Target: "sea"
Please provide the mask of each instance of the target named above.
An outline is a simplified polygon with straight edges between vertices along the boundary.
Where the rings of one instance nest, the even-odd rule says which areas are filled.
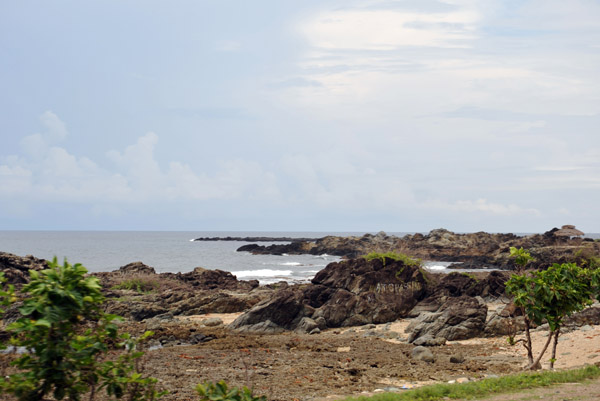
[[[241,280],[257,280],[262,284],[284,281],[291,283],[309,282],[316,273],[332,262],[339,261],[340,257],[325,254],[321,255],[253,255],[247,252],[236,252],[238,248],[251,242],[229,241],[192,241],[196,238],[207,237],[269,237],[320,238],[328,235],[345,236],[362,236],[366,232],[257,232],[157,231],[0,231],[0,251],[15,254],[21,256],[32,255],[38,258],[51,259],[56,256],[61,263],[65,258],[71,263],[81,263],[91,272],[106,272],[115,270],[129,263],[139,261],[154,268],[158,273],[167,272],[188,272],[198,267],[228,271]],[[424,261],[425,267],[433,271],[443,272],[451,262]],[[403,236],[414,233],[399,232],[388,232],[389,235]],[[264,242],[260,245],[273,244]]]

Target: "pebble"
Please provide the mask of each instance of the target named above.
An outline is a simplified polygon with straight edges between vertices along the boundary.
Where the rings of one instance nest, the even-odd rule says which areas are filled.
[[[586,332],[586,331],[590,331],[593,330],[593,327],[589,325],[585,325],[581,327],[580,330]]]

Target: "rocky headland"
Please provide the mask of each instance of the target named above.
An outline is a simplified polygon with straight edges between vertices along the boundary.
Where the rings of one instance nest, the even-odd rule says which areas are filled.
[[[308,254],[317,255],[328,254],[349,258],[353,258],[373,252],[397,252],[425,260],[456,262],[452,267],[459,268],[491,268],[511,270],[514,266],[509,253],[510,247],[522,247],[530,250],[535,259],[531,268],[542,268],[554,263],[559,263],[572,260],[582,260],[589,255],[600,254],[600,242],[585,238],[573,238],[554,235],[560,230],[555,228],[545,233],[523,236],[512,234],[494,234],[483,232],[460,234],[444,229],[436,229],[426,234],[415,234],[398,237],[381,232],[375,235],[369,234],[345,237],[328,236],[312,241],[295,241],[288,244],[280,244],[266,245],[250,244],[242,246],[237,250],[260,254]]]

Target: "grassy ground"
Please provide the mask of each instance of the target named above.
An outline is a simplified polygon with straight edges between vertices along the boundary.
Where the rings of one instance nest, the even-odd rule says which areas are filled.
[[[551,386],[563,383],[580,383],[587,380],[600,378],[600,368],[596,366],[589,366],[584,368],[564,371],[549,371],[517,374],[496,378],[490,378],[474,382],[458,384],[440,384],[428,386],[400,393],[387,393],[375,395],[370,397],[348,398],[342,401],[431,401],[452,399],[459,400],[465,400],[488,397],[495,394],[516,392],[521,390]]]

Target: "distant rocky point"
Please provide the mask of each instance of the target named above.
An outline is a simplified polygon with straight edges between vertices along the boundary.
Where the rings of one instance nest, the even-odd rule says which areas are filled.
[[[227,241],[250,242],[292,242],[311,241],[315,241],[321,238],[306,238],[284,237],[268,237],[264,236],[254,237],[234,237],[229,236],[225,237],[202,237],[194,239],[193,241]]]
[[[370,234],[344,237],[328,236],[318,239],[296,240],[287,244],[276,244],[266,245],[250,244],[242,246],[237,250],[258,254],[305,254],[318,255],[327,254],[349,258],[353,258],[373,252],[400,252],[422,260],[456,262],[452,267],[459,268],[487,268],[511,269],[515,266],[509,256],[510,247],[522,247],[530,250],[536,259],[531,267],[546,267],[552,263],[571,261],[582,248],[586,248],[592,253],[600,253],[600,243],[588,238],[580,238],[563,234],[565,229],[555,228],[543,234],[525,236],[498,233],[492,234],[483,232],[460,234],[441,228],[433,230],[425,235],[420,233],[399,237],[380,232],[376,235]],[[574,231],[575,235],[581,235]]]

